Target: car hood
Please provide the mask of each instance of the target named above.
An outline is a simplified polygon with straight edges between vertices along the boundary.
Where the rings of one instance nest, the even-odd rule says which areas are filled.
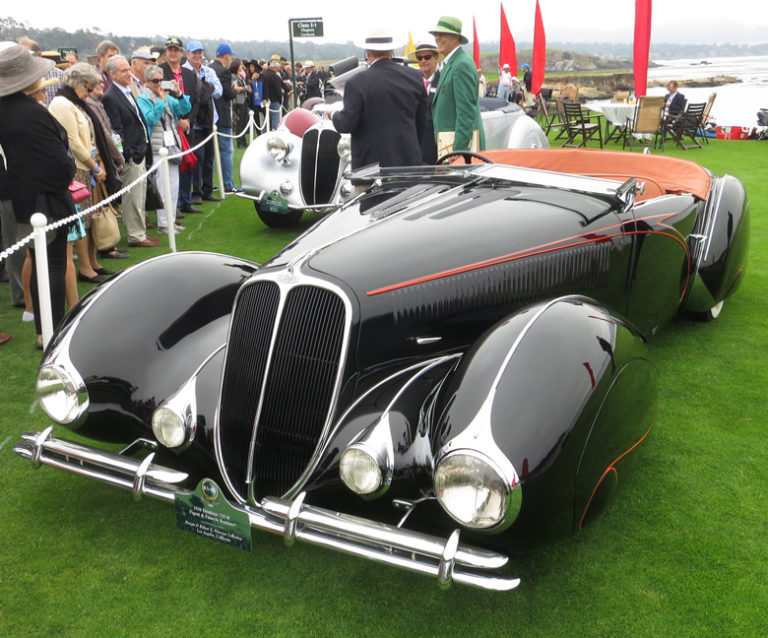
[[[546,250],[587,233],[611,208],[610,202],[592,195],[529,185],[518,185],[489,180],[462,182],[419,180],[405,180],[374,189],[320,222],[293,243],[267,266],[281,266],[304,256],[308,268],[346,283],[360,299],[375,296],[416,283],[481,269],[499,262],[515,260]]]

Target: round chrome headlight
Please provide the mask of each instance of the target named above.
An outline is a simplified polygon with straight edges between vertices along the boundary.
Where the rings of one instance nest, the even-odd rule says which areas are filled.
[[[499,470],[484,456],[474,451],[462,450],[448,455],[438,463],[434,473],[434,485],[438,501],[450,516],[462,525],[476,529],[487,529],[498,525],[504,521],[509,506],[511,489]]]
[[[342,161],[347,163],[351,162],[352,155],[351,138],[346,136],[342,136],[339,141],[337,145],[337,152],[339,157]]]
[[[267,142],[267,150],[274,161],[281,162],[286,158],[290,150],[288,143],[279,136],[271,136]]]
[[[187,436],[184,418],[168,407],[160,407],[153,412],[152,419],[152,429],[158,441],[163,445],[170,448],[179,447],[185,443]]]
[[[36,393],[41,406],[47,416],[55,422],[64,425],[71,424],[82,415],[89,403],[88,395],[83,382],[76,374],[58,366],[46,365],[41,367],[38,373],[36,383]]]
[[[376,459],[360,448],[350,447],[342,454],[340,462],[340,474],[343,481],[348,488],[354,492],[362,495],[374,493],[381,487],[383,480],[382,472]]]

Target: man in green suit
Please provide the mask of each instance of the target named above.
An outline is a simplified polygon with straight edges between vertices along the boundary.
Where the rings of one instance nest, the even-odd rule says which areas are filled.
[[[443,15],[438,22],[437,27],[429,32],[434,36],[439,52],[445,56],[444,64],[433,100],[432,111],[435,132],[438,143],[438,156],[450,150],[481,150],[485,148],[484,134],[480,112],[477,79],[477,70],[472,59],[459,45],[468,43],[468,39],[461,34],[462,24],[458,18]],[[450,145],[452,134],[454,134],[452,147]]]

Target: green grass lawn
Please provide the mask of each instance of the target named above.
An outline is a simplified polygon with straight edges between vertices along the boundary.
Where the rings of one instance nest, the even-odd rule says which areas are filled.
[[[309,546],[284,547],[282,539],[254,531],[254,550],[248,554],[177,530],[172,506],[149,500],[136,504],[127,492],[46,467],[37,471],[10,451],[21,432],[45,428],[47,420],[34,402],[33,382],[40,354],[33,349],[34,331],[11,306],[8,285],[0,287],[0,330],[13,333],[14,340],[0,349],[0,466],[5,487],[0,494],[0,637],[341,636],[768,636],[768,445],[766,441],[768,334],[768,246],[767,193],[763,142],[713,141],[701,150],[665,153],[698,161],[717,174],[730,173],[744,181],[751,200],[752,238],[747,277],[718,320],[705,325],[678,318],[649,343],[650,355],[660,370],[660,399],[656,427],[619,483],[618,497],[586,531],[512,560],[522,583],[513,593],[495,594],[456,586],[445,593],[430,579]],[[248,201],[232,197],[221,203],[205,203],[205,215],[186,216],[187,231],[177,237],[179,250],[218,250],[262,262],[312,222],[311,215],[290,232],[265,229]],[[125,321],[138,321],[152,310],[153,299],[145,299]],[[131,263],[165,251],[161,249],[131,249]]]

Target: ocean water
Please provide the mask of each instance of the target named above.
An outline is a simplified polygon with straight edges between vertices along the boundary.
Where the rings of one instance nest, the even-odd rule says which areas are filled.
[[[698,88],[680,87],[679,91],[691,102],[706,102],[713,91],[718,92],[710,115],[722,126],[745,126],[752,127],[757,125],[756,111],[761,108],[768,108],[768,56],[748,56],[746,57],[714,58],[704,58],[710,64],[699,64],[704,59],[653,60],[659,67],[649,69],[648,76],[649,80],[669,81],[724,76],[738,77],[742,82],[712,87]],[[648,95],[664,95],[667,91],[661,87],[648,88]]]

